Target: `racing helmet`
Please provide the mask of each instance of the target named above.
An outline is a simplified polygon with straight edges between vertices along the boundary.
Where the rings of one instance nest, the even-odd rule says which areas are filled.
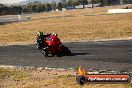
[[[55,33],[51,33],[55,36],[59,36]]]
[[[37,36],[42,36],[44,33],[42,31],[38,31],[40,32],[37,32]]]

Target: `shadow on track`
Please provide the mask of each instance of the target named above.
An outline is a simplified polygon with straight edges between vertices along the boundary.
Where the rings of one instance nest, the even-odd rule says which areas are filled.
[[[91,53],[73,53],[69,56],[73,56],[82,55],[86,55]]]

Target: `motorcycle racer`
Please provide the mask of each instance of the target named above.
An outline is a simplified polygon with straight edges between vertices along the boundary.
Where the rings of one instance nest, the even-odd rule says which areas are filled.
[[[37,45],[36,43],[37,46],[36,47],[42,51],[46,58],[49,54],[53,56],[55,55],[58,56],[67,55],[71,55],[71,51],[66,47],[63,45],[62,44],[60,40],[57,35],[58,34],[53,33],[45,34],[41,31],[40,30],[37,34],[37,41],[36,39]]]
[[[58,36],[58,35],[54,33],[44,34],[44,32],[40,31],[38,32],[37,33],[37,39],[36,37],[37,42],[36,42],[38,47],[36,47],[40,50],[44,49],[42,48],[46,48],[46,47],[43,42],[44,42],[44,40],[48,37],[52,35],[57,36]]]

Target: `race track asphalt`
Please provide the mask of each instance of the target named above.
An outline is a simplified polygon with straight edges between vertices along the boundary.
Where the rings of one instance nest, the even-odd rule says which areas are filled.
[[[66,46],[71,50],[72,54],[71,56],[55,57],[44,57],[44,55],[38,50],[36,48],[34,44],[30,45],[16,45],[4,46],[0,46],[0,65],[5,65],[24,66],[38,66],[56,68],[76,68],[79,66],[83,66],[84,68],[91,69],[99,69],[110,70],[123,71],[127,71],[132,72],[132,40],[114,40],[112,41],[98,41],[80,42],[72,42],[62,43]]]

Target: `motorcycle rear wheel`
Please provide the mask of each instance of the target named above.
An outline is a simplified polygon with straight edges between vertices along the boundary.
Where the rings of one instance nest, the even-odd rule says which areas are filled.
[[[62,48],[62,51],[63,55],[67,55],[70,56],[71,55],[71,51],[68,49],[69,48],[63,45],[61,48]]]

